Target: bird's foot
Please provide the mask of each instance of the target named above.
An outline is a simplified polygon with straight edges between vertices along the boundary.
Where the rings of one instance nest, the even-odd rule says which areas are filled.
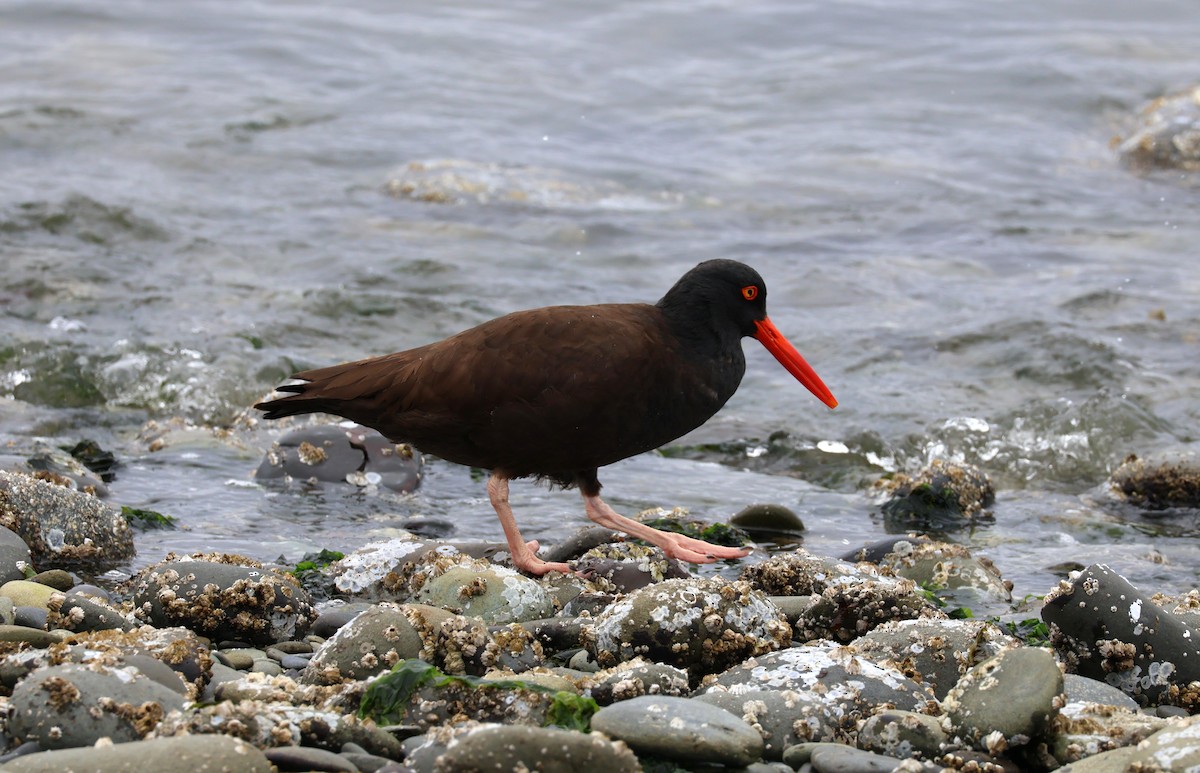
[[[524,544],[524,550],[517,550],[512,552],[512,561],[517,569],[536,576],[541,576],[554,571],[570,574],[573,570],[565,563],[557,562],[547,562],[537,557],[536,553],[539,547],[538,541],[534,540]]]
[[[649,534],[640,537],[657,545],[667,557],[683,560],[690,563],[710,563],[720,560],[742,558],[751,552],[750,548],[742,547],[721,546],[675,533],[653,530],[662,536],[656,542]]]

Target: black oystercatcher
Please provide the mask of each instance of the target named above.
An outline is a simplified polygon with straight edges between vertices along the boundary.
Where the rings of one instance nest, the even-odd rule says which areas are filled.
[[[714,545],[678,534],[663,532],[619,515],[601,500],[597,468],[661,446],[700,426],[720,409],[737,389],[746,368],[740,338],[754,336],[803,384],[832,409],[838,403],[823,382],[766,316],[766,286],[756,270],[732,260],[709,260],[688,271],[657,304],[613,304],[547,307],[508,314],[438,342],[402,352],[295,374],[300,383],[280,385],[278,391],[295,394],[257,404],[267,419],[316,412],[335,414],[376,429],[395,442],[404,442],[449,461],[492,470],[487,489],[517,567],[533,574],[570,570],[566,564],[545,562],[535,555],[539,543],[523,541],[508,502],[508,480],[530,476],[581,490],[590,520],[659,546],[668,556],[698,563],[745,556],[748,550]]]

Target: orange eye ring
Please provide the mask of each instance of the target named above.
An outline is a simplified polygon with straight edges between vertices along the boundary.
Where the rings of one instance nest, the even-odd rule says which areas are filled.
[[[741,292],[744,298],[748,301],[752,301],[756,299],[760,289],[754,285],[749,285],[742,288]]]

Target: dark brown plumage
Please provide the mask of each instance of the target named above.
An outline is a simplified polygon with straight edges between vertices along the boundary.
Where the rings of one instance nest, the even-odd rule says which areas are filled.
[[[721,408],[739,386],[745,366],[740,338],[754,335],[817,396],[833,408],[837,403],[819,378],[770,323],[765,310],[766,287],[756,271],[732,260],[705,261],[684,275],[657,304],[613,304],[547,307],[509,314],[443,340],[403,352],[297,373],[298,382],[277,388],[291,395],[257,404],[268,419],[315,412],[332,413],[376,429],[395,442],[409,442],[421,450],[453,462],[492,470],[488,493],[504,527],[516,565],[533,573],[568,569],[564,564],[547,564],[534,556],[538,544],[523,542],[507,504],[507,480],[532,475],[582,490],[591,519],[659,545],[670,555],[696,562],[742,556],[746,552],[658,531],[617,515],[599,497],[598,467],[662,446],[701,425]]]

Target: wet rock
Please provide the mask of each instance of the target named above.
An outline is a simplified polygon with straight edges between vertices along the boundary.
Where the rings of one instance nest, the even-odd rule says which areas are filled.
[[[594,548],[616,542],[620,538],[618,532],[599,526],[589,526],[578,529],[561,542],[545,547],[540,556],[548,562],[567,562],[583,555]]]
[[[20,625],[0,625],[0,642],[10,642],[27,643],[34,647],[47,647],[62,640],[63,635],[56,632],[49,632],[40,628],[36,628]]]
[[[255,474],[258,479],[292,478],[297,480],[348,483],[361,486],[376,485],[400,492],[412,492],[420,482],[422,458],[407,444],[393,444],[376,430],[348,422],[335,425],[308,425],[292,431],[280,438],[267,453]]]
[[[1069,763],[1124,747],[1134,746],[1168,724],[1168,720],[1141,713],[1135,709],[1119,708],[1106,704],[1070,701],[1063,707],[1055,721],[1049,749],[1059,763]]]
[[[623,741],[637,752],[682,762],[698,762],[734,766],[750,764],[762,756],[764,745],[760,734],[740,718],[718,707],[694,700],[664,696],[642,696],[605,707],[592,716],[592,730]]]
[[[30,606],[48,609],[51,600],[58,591],[49,586],[26,580],[14,580],[5,583],[0,589],[0,595],[10,599],[15,606]]]
[[[555,611],[552,598],[539,583],[513,570],[479,561],[468,565],[453,566],[424,583],[412,600],[417,603],[428,604],[480,619],[489,623],[511,623],[548,617]]]
[[[440,625],[453,615],[439,608],[423,605],[397,605],[384,602],[363,612],[325,641],[309,661],[304,677],[306,681],[329,684],[348,679],[363,679],[389,669],[403,659],[420,658],[433,663],[436,659]]]
[[[990,481],[983,472],[969,465],[937,459],[914,476],[899,473],[889,480],[881,481],[879,487],[889,492],[889,497],[882,507],[886,527],[891,531],[905,531],[912,529],[923,531],[938,531],[957,527],[966,522],[988,517],[986,509],[994,502],[995,493]]]
[[[284,677],[267,678],[259,675],[249,675],[247,679],[263,680],[259,685],[265,690],[275,690],[279,700],[259,700],[248,698],[235,702],[225,701],[212,705],[191,705],[180,711],[170,713],[160,724],[156,732],[159,737],[194,735],[232,736],[262,748],[286,745],[307,746],[338,752],[345,743],[354,743],[371,753],[393,759],[402,759],[403,751],[399,741],[385,730],[368,721],[359,720],[353,713],[341,713],[283,701],[315,700],[317,696],[305,694],[306,690],[318,691],[324,688],[305,688]]]
[[[431,548],[432,543],[405,538],[398,538],[367,544],[337,561],[326,569],[339,593],[365,601],[401,599],[408,599],[409,589],[401,577],[404,567],[419,562]],[[440,554],[457,555],[461,552],[450,546],[442,546],[436,549]]]
[[[782,615],[761,592],[742,582],[730,582],[720,578],[690,578],[665,581],[627,594],[596,617],[593,651],[601,666],[607,666],[639,656],[687,669],[694,680],[705,674],[719,671],[750,656],[784,647],[790,640],[790,629]]]
[[[0,526],[0,583],[26,578],[25,569],[32,566],[32,559],[29,547],[17,533],[6,527]]]
[[[257,643],[272,643],[302,635],[316,616],[309,597],[292,576],[241,557],[204,554],[181,558],[172,553],[164,561],[143,570],[132,581],[136,617],[158,626],[182,625],[215,640],[229,639]]]
[[[1127,770],[1135,770],[1193,771],[1200,768],[1200,744],[1197,740],[1200,736],[1200,716],[1193,716],[1186,719],[1176,721],[1156,732],[1135,747],[1134,753],[1129,756],[1130,763]]]
[[[1187,171],[1200,171],[1200,86],[1195,86],[1179,93],[1159,97],[1143,107],[1137,118],[1137,125],[1133,132],[1119,144],[1117,151],[1123,162],[1135,171],[1144,173],[1156,169],[1171,169]]]
[[[897,770],[900,761],[892,757],[874,753],[839,744],[824,743],[816,746],[810,753],[810,764],[814,773],[892,773]],[[941,770],[940,765],[928,769],[934,771]],[[915,771],[925,771],[925,767],[916,767]]]
[[[587,734],[552,728],[490,725],[475,728],[455,738],[435,765],[437,771],[495,770],[500,771],[537,770],[546,773],[577,773],[581,770],[608,771],[615,773],[633,773],[642,769],[636,758],[625,744],[611,742],[595,734]]]
[[[137,627],[138,623],[102,599],[88,594],[72,590],[60,598],[51,602],[47,622],[49,627],[75,631],[94,631],[112,629],[127,631]]]
[[[781,760],[785,748],[807,741],[834,740],[837,726],[829,722],[823,706],[811,698],[789,690],[749,690],[735,694],[727,691],[715,690],[696,696],[694,700],[717,706],[739,717],[759,733],[764,743],[763,757],[770,760]]]
[[[1103,681],[1120,689],[1143,706],[1162,704],[1178,706],[1194,711],[1200,708],[1200,652],[1196,645],[1199,634],[1182,619],[1157,606],[1151,599],[1105,565],[1099,564],[1089,567],[1070,582],[1063,582],[1046,597],[1041,617],[1051,626],[1051,641],[1069,671]]]
[[[782,505],[769,504],[754,504],[747,506],[730,518],[729,524],[745,531],[755,537],[770,537],[774,536],[801,537],[806,528],[799,516],[792,510]]]
[[[41,568],[58,567],[100,572],[126,561],[134,555],[132,531],[119,511],[92,496],[19,474],[0,471],[0,525],[16,533],[28,546],[35,562]]]
[[[949,740],[938,718],[914,712],[894,710],[886,710],[867,718],[858,734],[858,748],[899,759],[921,758],[930,759],[936,757]]]
[[[176,738],[151,739],[137,743],[121,743],[83,748],[67,749],[30,754],[3,763],[6,773],[61,773],[65,771],[104,771],[108,773],[139,773],[143,771],[193,770],[227,771],[231,773],[272,773],[273,767],[260,750],[240,740],[223,736],[183,736]]]
[[[367,602],[354,602],[324,607],[310,627],[310,634],[327,639],[332,636],[341,628],[363,612],[374,607],[374,604]]]
[[[40,669],[22,680],[13,691],[10,730],[20,740],[36,740],[45,748],[52,749],[93,745],[98,739],[107,737],[118,743],[139,740],[154,729],[168,711],[183,708],[184,696],[152,680],[133,668],[109,668],[95,664],[89,665],[68,664]]]
[[[958,737],[979,749],[997,755],[1014,746],[1022,746],[1047,735],[1063,703],[1061,696],[1063,688],[1062,674],[1054,657],[1048,650],[1034,647],[1020,647],[1005,651],[977,666],[965,675],[943,700],[942,705]]]
[[[48,586],[59,591],[65,592],[71,589],[76,583],[70,573],[60,569],[50,569],[39,573],[27,579],[33,582]]]
[[[1157,456],[1145,459],[1130,454],[1112,474],[1110,480],[1111,490],[1117,497],[1138,507],[1153,511],[1175,508],[1200,509],[1200,458],[1195,454],[1173,454]],[[1198,116],[1197,131],[1197,153],[1200,153],[1200,116]],[[1200,170],[1200,155],[1197,155],[1197,163]]]
[[[1138,704],[1124,692],[1104,682],[1077,674],[1069,673],[1064,675],[1064,691],[1069,703],[1076,703],[1101,704],[1134,711],[1138,710]]]
[[[964,674],[976,666],[1005,650],[1019,645],[1018,640],[1008,635],[993,623],[981,620],[901,620],[883,624],[855,641],[853,648],[865,658],[877,662],[888,662],[909,677],[930,687],[939,699],[943,698]]]
[[[353,763],[334,752],[310,747],[288,745],[269,749],[264,752],[268,760],[280,771],[298,771],[303,772],[314,771],[326,771],[350,773],[359,773],[359,769]]]
[[[99,475],[66,449],[55,447],[37,440],[22,463],[15,470],[42,480],[96,497],[105,498],[109,493],[106,483],[114,479],[114,475]],[[115,458],[95,446],[95,460],[99,468],[110,470],[115,467]],[[75,447],[80,450],[80,456],[87,457],[88,451],[84,442]]]
[[[871,715],[880,707],[917,711],[926,707],[933,698],[932,692],[908,678],[895,669],[860,658],[852,649],[827,643],[786,649],[751,658],[708,681],[701,692],[727,691],[735,695],[761,690],[789,690],[799,694],[807,703],[819,706],[822,712],[815,720],[805,719],[810,725],[835,727],[838,740],[854,739],[858,721]]]
[[[596,683],[592,688],[592,696],[601,706],[645,695],[684,696],[690,691],[688,675],[686,670],[637,658],[596,673]]]
[[[666,558],[661,549],[633,543],[612,543],[588,550],[573,566],[576,571],[587,577],[594,587],[604,592],[615,593],[626,593],[668,579],[677,579],[689,577],[690,573],[681,561]]]
[[[898,541],[892,551],[878,563],[892,570],[897,576],[909,579],[926,589],[950,591],[958,600],[967,592],[985,602],[1010,602],[1012,584],[1004,580],[999,571],[989,559],[972,556],[965,546],[941,542],[918,542]]]

